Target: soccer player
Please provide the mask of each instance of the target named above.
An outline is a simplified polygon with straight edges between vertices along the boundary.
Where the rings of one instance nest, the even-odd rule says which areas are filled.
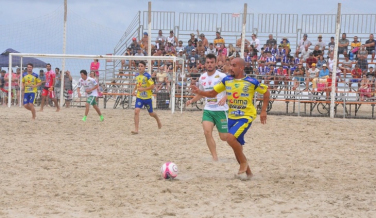
[[[26,109],[31,111],[32,115],[32,119],[35,120],[36,116],[36,114],[34,106],[34,102],[35,96],[37,92],[37,87],[41,85],[42,82],[37,74],[33,72],[33,64],[29,63],[27,66],[27,71],[26,75],[24,72],[22,79],[24,94],[23,104]]]
[[[54,88],[56,76],[55,72],[52,70],[51,69],[51,64],[47,63],[46,66],[47,71],[45,74],[46,81],[45,82],[44,87],[42,91],[42,96],[40,112],[43,112],[43,108],[45,103],[46,96],[48,95],[52,100],[57,107],[56,113],[57,112],[61,109],[60,108],[55,95]]]
[[[207,144],[212,156],[214,161],[218,160],[216,149],[216,144],[212,134],[214,126],[216,126],[219,133],[219,136],[222,141],[226,141],[228,129],[227,128],[227,114],[228,106],[226,103],[226,93],[227,92],[223,91],[213,98],[205,98],[206,103],[203,114],[202,120],[202,124]],[[207,72],[201,75],[199,79],[199,86],[200,90],[213,90],[214,85],[220,83],[227,75],[216,70],[216,56],[213,54],[207,54],[206,57],[205,67],[207,70]],[[187,106],[201,99],[204,96],[196,95],[195,97],[185,103]]]
[[[157,115],[153,110],[152,101],[152,91],[154,88],[154,83],[149,73],[145,72],[146,63],[144,61],[140,61],[138,65],[139,72],[136,76],[136,87],[133,92],[132,95],[136,95],[135,91],[137,91],[137,95],[135,105],[135,114],[134,118],[135,124],[135,130],[130,132],[133,134],[138,134],[139,126],[139,116],[141,108],[144,106],[146,107],[149,113],[149,115],[153,117],[157,121],[158,127],[160,130],[162,126],[162,125]]]
[[[227,101],[229,106],[228,131],[227,143],[231,146],[240,165],[238,174],[246,173],[247,178],[251,178],[252,174],[245,155],[244,155],[242,147],[245,143],[244,136],[247,131],[256,117],[257,112],[253,104],[253,97],[256,92],[263,94],[263,104],[260,115],[261,123],[264,124],[266,123],[267,114],[266,110],[269,102],[269,98],[270,94],[266,85],[259,83],[255,78],[245,77],[244,67],[245,69],[245,61],[240,58],[236,58],[231,61],[230,76],[225,77],[220,83],[214,86],[213,90],[207,91],[201,91],[197,86],[191,86],[193,93],[203,96],[210,97],[214,97],[218,94],[226,90]]]
[[[81,94],[80,90],[82,86],[83,86],[88,96],[86,103],[85,115],[82,119],[85,123],[89,110],[91,104],[100,117],[100,121],[104,121],[104,118],[100,111],[99,107],[97,105],[96,98],[98,94],[97,90],[99,85],[98,84],[95,79],[92,78],[87,76],[87,71],[85,70],[81,70],[80,72],[81,78],[78,83],[77,89],[78,95],[81,99]]]

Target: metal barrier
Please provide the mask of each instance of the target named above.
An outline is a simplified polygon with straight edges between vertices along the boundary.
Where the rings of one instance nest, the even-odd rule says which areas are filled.
[[[175,26],[175,12],[159,11],[152,11],[151,14],[152,19],[151,28],[153,30],[172,30]],[[143,21],[142,23],[145,28],[149,27],[148,26],[148,11],[144,11],[143,14]]]
[[[242,32],[243,13],[236,14],[230,13],[222,13],[221,16],[221,32],[235,32],[239,33]],[[252,32],[254,27],[254,14],[248,13],[247,12],[246,19],[246,24],[245,28],[246,28],[245,32]]]
[[[214,32],[216,31],[218,26],[217,23],[218,14],[212,13],[179,13],[179,30],[182,31],[195,31],[197,30],[205,32]]]
[[[297,33],[298,23],[298,14],[259,14],[258,17],[258,26],[257,28],[259,33],[286,33],[284,34],[293,33]]]

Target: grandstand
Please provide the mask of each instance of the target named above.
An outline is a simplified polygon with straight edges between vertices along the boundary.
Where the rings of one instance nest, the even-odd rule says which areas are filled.
[[[246,18],[246,39],[251,41],[251,35],[256,34],[262,47],[271,33],[276,40],[278,45],[285,36],[290,43],[291,50],[290,55],[294,55],[300,42],[306,33],[313,45],[308,48],[313,50],[319,34],[327,46],[324,52],[324,59],[328,61],[328,45],[330,38],[335,36],[335,14],[259,14],[247,13]],[[154,45],[159,31],[162,30],[163,36],[168,37],[171,29],[179,41],[183,41],[183,47],[187,46],[192,33],[198,38],[198,32],[204,34],[209,43],[213,42],[217,31],[225,39],[226,48],[230,44],[236,45],[236,41],[240,38],[243,14],[219,13],[180,13],[161,11],[152,11],[151,36],[152,45]],[[303,81],[296,90],[292,90],[294,76],[292,71],[288,82],[277,84],[265,77],[257,77],[270,84],[270,89],[273,95],[270,104],[269,113],[305,116],[328,116],[330,100],[324,90],[313,92],[311,83],[308,90],[304,90],[305,86]],[[374,77],[370,77],[372,81],[372,94],[364,101],[360,101],[360,92],[354,83],[351,88],[347,88],[352,75],[348,74],[344,81],[338,81],[338,88],[336,92],[336,117],[361,117],[374,118],[375,82]],[[341,14],[341,33],[346,33],[350,43],[355,35],[362,45],[366,43],[372,33],[376,33],[376,14]],[[113,55],[124,55],[127,48],[131,47],[133,38],[140,42],[148,26],[147,11],[139,11],[117,44],[115,45]],[[133,79],[130,77],[117,79],[121,65],[120,60],[106,63],[106,78],[112,78],[115,84]],[[181,95],[175,95],[182,98],[178,102],[184,102],[192,96],[188,91]],[[367,55],[368,66],[374,66],[371,55]],[[250,76],[256,76],[257,63],[250,73]],[[132,99],[116,99],[120,102],[130,102]],[[340,65],[344,60],[344,55],[339,55]],[[277,102],[284,102],[283,106],[275,107]],[[365,113],[359,113],[361,108],[367,108]],[[160,68],[154,67],[154,72],[159,72]],[[261,109],[261,101],[255,103]],[[191,72],[187,69],[185,73],[196,74]],[[131,66],[128,72],[134,71]],[[302,60],[304,68],[307,64]],[[202,109],[202,104],[196,107]],[[156,51],[152,49],[152,54]],[[281,64],[277,62],[277,67]],[[348,50],[351,48],[349,43]]]

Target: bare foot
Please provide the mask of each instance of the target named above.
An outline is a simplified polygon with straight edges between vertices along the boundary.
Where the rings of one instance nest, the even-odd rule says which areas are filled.
[[[216,162],[218,161],[218,157],[213,157],[213,161]]]
[[[162,127],[162,125],[160,121],[158,123],[158,129],[161,129]]]
[[[134,134],[138,134],[139,133],[135,131],[131,131],[131,134],[136,135]]]
[[[56,112],[59,112],[60,110],[60,108],[57,108]]]
[[[42,108],[41,110],[40,108],[39,112],[43,112]]]
[[[241,163],[240,166],[238,173],[238,174],[242,174],[246,172],[248,168],[248,164],[246,161],[245,163]]]

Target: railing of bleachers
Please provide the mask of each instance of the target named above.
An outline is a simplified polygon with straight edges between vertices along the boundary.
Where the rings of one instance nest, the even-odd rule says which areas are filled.
[[[173,29],[175,26],[175,12],[163,11],[152,11],[151,14],[151,21],[152,19],[151,25],[151,29],[154,30],[164,30],[168,31]],[[148,25],[148,11],[143,11],[143,23],[142,21],[143,26],[147,27]]]
[[[311,34],[334,34],[335,32],[336,19],[336,15],[334,14],[302,14],[301,27],[303,33]]]
[[[366,34],[375,33],[376,31],[376,14],[342,14],[341,17],[341,31],[346,33],[357,34]]]
[[[286,34],[294,34],[297,32],[298,22],[298,14],[258,14],[258,32],[263,33],[277,33],[275,32]]]
[[[242,23],[243,13],[233,14],[235,13],[222,13],[221,16],[221,32],[234,32],[238,33],[242,32]],[[254,14],[252,13],[247,13],[246,18],[246,32],[251,33],[253,32],[254,24]]]
[[[217,22],[218,14],[214,13],[186,13],[183,12],[179,13],[179,30],[182,31],[194,31],[198,30],[204,32],[215,32],[217,27],[218,27]]]

